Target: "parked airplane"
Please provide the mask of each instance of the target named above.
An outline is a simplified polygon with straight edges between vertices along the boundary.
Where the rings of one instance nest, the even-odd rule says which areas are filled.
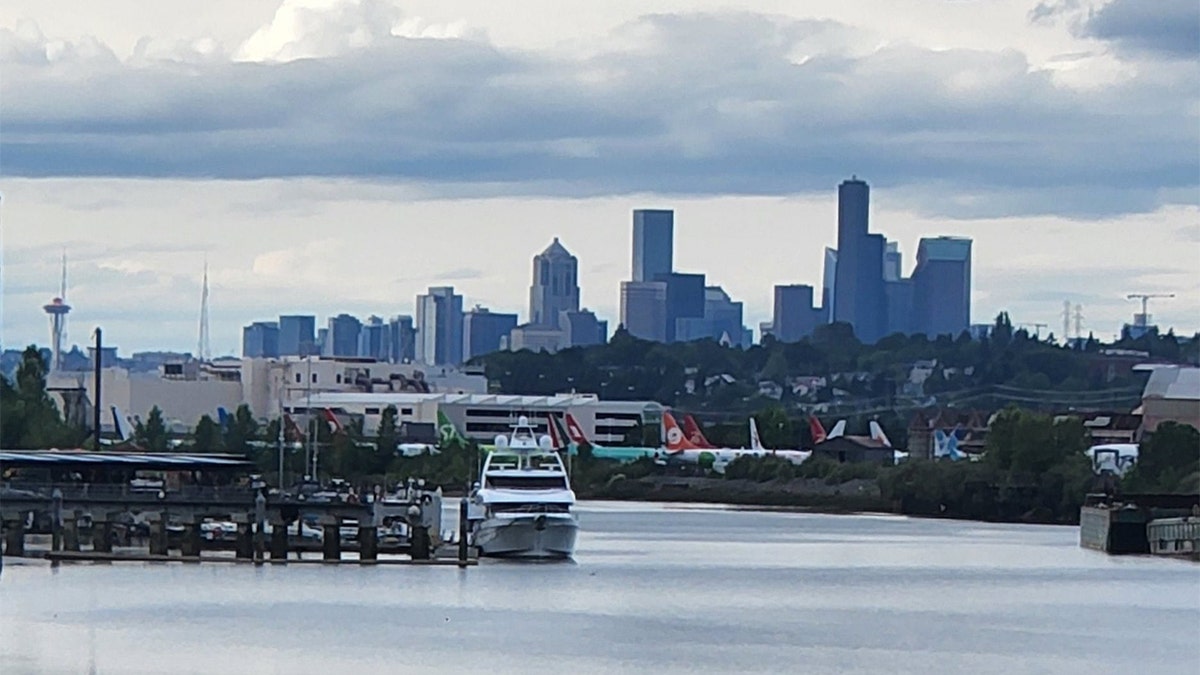
[[[764,451],[772,455],[785,459],[794,464],[800,464],[811,457],[812,451],[782,449],[778,450],[770,450],[765,448],[762,443],[757,427],[756,421],[754,417],[750,417],[749,421],[750,441],[751,449],[757,451]]]
[[[124,416],[116,406],[111,406],[110,411],[113,419],[113,423],[115,438],[108,439],[104,438],[99,439],[101,446],[108,446],[133,445],[133,436],[129,419]]]
[[[870,437],[886,446],[893,449],[893,463],[898,464],[908,459],[910,453],[893,448],[892,444],[890,440],[886,435],[881,427],[874,419],[869,422]]]
[[[960,427],[956,427],[948,433],[936,428],[934,435],[934,459],[940,459],[944,458],[956,461],[965,459],[969,459],[969,455],[958,448]]]
[[[669,413],[664,413],[663,420],[667,438],[665,453],[658,458],[664,463],[677,462],[693,464],[712,469],[722,475],[729,463],[740,457],[764,457],[775,453],[764,449],[730,448],[698,448],[686,437],[673,416]],[[790,462],[798,464],[808,457],[795,456],[787,457]]]
[[[581,426],[571,413],[565,413],[565,435],[560,427],[563,422],[554,415],[550,415],[551,438],[556,441],[555,434],[561,434],[571,454],[578,454],[578,448],[589,448],[593,457],[605,459],[611,459],[623,462],[631,462],[643,458],[653,458],[661,452],[662,448],[636,447],[617,447],[603,446],[592,442],[588,439]]]
[[[699,448],[706,449],[716,448],[704,435],[699,426],[691,414],[685,414],[683,421],[683,430],[686,438],[690,440],[692,444]]]
[[[836,423],[832,430],[827,433],[817,417],[810,415],[809,423],[812,440],[814,445],[843,435],[846,424],[845,420],[841,420]]]

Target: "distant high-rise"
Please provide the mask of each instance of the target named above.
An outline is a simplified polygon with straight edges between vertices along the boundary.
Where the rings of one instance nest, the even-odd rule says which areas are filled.
[[[824,323],[830,323],[834,321],[834,309],[836,297],[836,280],[838,257],[837,249],[826,247],[824,251],[823,284],[821,305],[824,312]]]
[[[773,322],[771,326],[773,335],[779,342],[795,342],[812,335],[817,325],[826,323],[827,311],[822,307],[817,307],[814,298],[815,292],[814,287],[807,285],[776,285],[774,289]]]
[[[915,321],[915,330],[930,337],[946,334],[956,336],[970,327],[971,273],[971,256],[972,240],[965,238],[942,236],[921,239],[917,254],[917,263],[912,276],[913,288],[913,313]]]
[[[869,186],[863,181],[853,177],[839,185],[838,241],[833,313],[835,321],[851,323],[859,339],[867,343],[876,342],[883,334],[886,323],[886,300],[883,282],[886,243],[881,235],[872,235],[868,233],[869,205]]]
[[[558,326],[560,313],[566,311],[572,312],[578,311],[580,304],[580,290],[578,284],[578,261],[555,237],[552,243],[540,254],[534,257],[533,266],[533,280],[530,290],[530,300],[529,309],[530,323],[537,325]]]
[[[667,341],[667,283],[660,281],[626,281],[621,283],[620,310],[620,321],[630,335],[647,340],[662,342]]]
[[[416,327],[418,335],[416,354],[416,360],[429,365],[457,365],[463,361],[463,297],[454,293],[453,287],[430,287],[425,295],[417,295],[416,310]]]
[[[900,251],[898,242],[894,242],[888,241],[886,246],[884,262],[883,277],[886,282],[899,281],[902,276],[902,255]]]
[[[278,322],[255,322],[243,328],[243,357],[254,358],[271,358],[280,356],[279,344],[280,340],[280,328]]]
[[[672,273],[673,269],[673,210],[650,210],[634,210],[633,220],[632,280],[636,282],[648,282],[656,280],[659,275]]]
[[[463,361],[500,350],[504,339],[518,324],[517,314],[492,312],[485,307],[477,306],[463,315]]]
[[[52,299],[50,303],[42,307],[50,319],[51,341],[51,352],[50,371],[56,371],[62,369],[63,352],[62,350],[66,327],[66,319],[71,307],[66,303],[67,281],[66,254],[64,250],[62,257],[62,266],[60,290],[60,294]]]
[[[752,332],[743,325],[743,302],[734,302],[721,286],[707,286],[704,290],[703,316],[699,318],[684,317],[677,320],[675,340],[682,342],[704,339],[710,339],[732,347],[748,347],[752,342]]]
[[[705,318],[706,279],[704,274],[671,273],[658,275],[654,280],[666,283],[665,341],[672,342],[679,340],[678,329],[680,320],[701,319]]]
[[[561,312],[559,320],[559,326],[564,333],[564,344],[568,347],[578,347],[607,343],[607,322],[598,319],[594,313],[586,308],[579,311]]]
[[[355,317],[344,313],[328,319],[327,323],[328,327],[322,354],[327,356],[342,357],[356,357],[359,353],[359,339],[363,324]]]
[[[912,279],[908,278],[902,278],[895,280],[885,280],[885,290],[887,309],[886,331],[888,335],[899,333],[909,335],[916,333],[913,311],[914,287]]]
[[[279,332],[279,355],[284,356],[305,356],[317,353],[315,336],[316,324],[316,316],[306,315],[281,315],[278,322]]]
[[[359,334],[358,355],[362,357],[373,358],[379,361],[387,361],[389,354],[389,344],[388,333],[389,327],[380,317],[372,315],[362,327]]]
[[[396,363],[410,363],[415,360],[416,334],[413,317],[408,315],[397,315],[390,320],[388,325],[389,353],[389,361]]]

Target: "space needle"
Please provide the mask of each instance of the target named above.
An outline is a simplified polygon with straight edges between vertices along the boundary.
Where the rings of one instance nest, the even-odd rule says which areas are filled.
[[[72,308],[65,302],[66,290],[66,257],[64,252],[62,262],[62,282],[59,296],[53,298],[49,304],[42,306],[50,320],[52,350],[51,371],[57,371],[61,369],[62,363],[62,345],[65,334],[66,317]]]

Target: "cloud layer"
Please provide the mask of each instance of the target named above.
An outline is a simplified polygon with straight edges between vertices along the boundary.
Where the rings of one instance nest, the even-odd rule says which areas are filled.
[[[847,24],[735,13],[647,16],[624,26],[588,53],[532,52],[499,48],[459,25],[430,25],[398,13],[389,2],[302,0],[281,6],[273,22],[233,49],[209,42],[144,47],[123,62],[97,40],[55,41],[28,25],[0,33],[4,130],[0,145],[6,175],[220,178],[345,177],[422,183],[437,194],[590,196],[642,192],[685,195],[822,193],[850,172],[871,176],[876,187],[891,188],[920,212],[968,217],[1043,213],[1077,217],[1149,211],[1169,202],[1195,203],[1198,81],[1188,63],[1146,62],[1104,86],[1072,89],[1015,51],[935,50],[908,44],[876,44]],[[1089,36],[1146,52],[1175,52],[1186,40],[1173,33],[1161,36],[1122,0],[1091,13],[1082,30]]]

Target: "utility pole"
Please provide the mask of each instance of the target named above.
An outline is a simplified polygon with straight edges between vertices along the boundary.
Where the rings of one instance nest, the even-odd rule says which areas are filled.
[[[96,327],[94,331],[95,342],[94,351],[94,390],[93,413],[94,439],[94,451],[99,452],[101,448],[101,383],[102,361],[102,331],[100,327]]]

